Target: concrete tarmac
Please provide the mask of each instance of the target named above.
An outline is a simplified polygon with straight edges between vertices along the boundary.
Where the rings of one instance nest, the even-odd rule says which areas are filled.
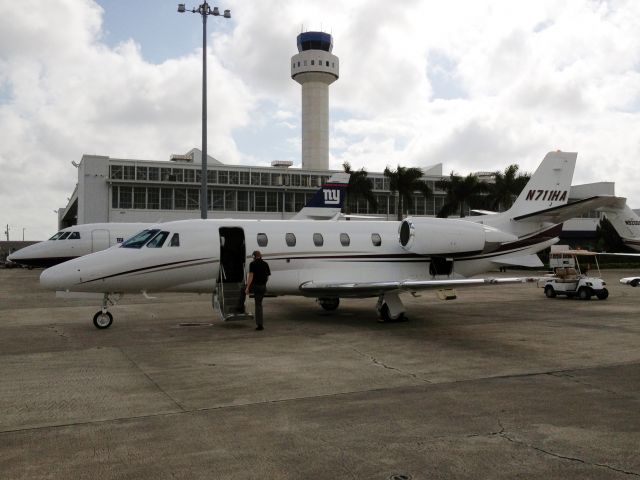
[[[403,296],[410,321],[383,325],[376,322],[375,299],[343,300],[337,312],[325,312],[309,298],[266,298],[264,331],[258,333],[250,322],[222,323],[214,313],[209,296],[166,294],[153,301],[132,295],[113,308],[114,326],[97,331],[91,323],[97,302],[55,299],[52,293],[38,290],[38,270],[0,270],[0,479],[419,479],[480,478],[503,479],[618,479],[640,477],[640,289],[619,285],[618,279],[636,272],[611,270],[603,272],[611,293],[608,300],[547,299],[535,285],[490,286],[458,290],[458,300],[441,302],[433,292]]]

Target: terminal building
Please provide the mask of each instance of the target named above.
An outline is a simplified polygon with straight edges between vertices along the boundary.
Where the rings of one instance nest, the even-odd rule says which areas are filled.
[[[157,222],[200,217],[199,199],[201,168],[201,151],[195,148],[184,155],[172,155],[170,160],[141,160],[113,158],[106,156],[84,155],[78,165],[78,182],[66,206],[58,210],[59,228],[79,224],[105,222]],[[292,168],[291,162],[274,161],[271,166],[256,166],[228,165],[208,156],[208,218],[238,218],[289,219],[302,208],[323,182],[335,171]],[[351,199],[349,205],[351,213],[372,214],[388,219],[396,219],[396,195],[389,191],[389,180],[381,173],[369,173],[378,205],[374,212],[365,201]],[[444,192],[435,190],[435,181],[442,179],[442,164],[425,170],[425,178],[435,193],[434,198],[426,199],[420,195],[416,195],[415,208],[411,214],[435,216],[444,203]]]

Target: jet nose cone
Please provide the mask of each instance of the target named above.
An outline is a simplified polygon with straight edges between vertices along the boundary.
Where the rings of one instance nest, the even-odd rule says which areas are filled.
[[[73,271],[62,265],[51,267],[43,271],[40,276],[40,283],[41,287],[50,290],[62,290],[69,289],[75,282],[75,276],[73,275]]]

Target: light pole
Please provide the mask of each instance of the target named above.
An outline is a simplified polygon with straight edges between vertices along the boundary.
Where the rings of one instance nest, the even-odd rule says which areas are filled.
[[[196,8],[195,7],[190,10],[191,13],[197,13],[202,16],[203,26],[203,69],[202,92],[202,158],[201,181],[200,206],[202,219],[206,219],[208,210],[207,173],[207,77],[206,54],[207,53],[206,38],[206,31],[207,17],[210,15],[217,16],[221,15],[218,7],[211,8],[206,1]],[[187,11],[184,4],[178,4],[178,12],[183,13]],[[227,19],[231,18],[230,10],[224,10],[222,16]]]
[[[24,234],[26,227],[22,227],[22,241],[24,241],[25,240],[24,235]]]

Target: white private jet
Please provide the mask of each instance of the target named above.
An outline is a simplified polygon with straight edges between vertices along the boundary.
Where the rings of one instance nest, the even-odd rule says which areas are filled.
[[[29,267],[50,267],[84,255],[102,250],[121,243],[133,235],[150,226],[148,223],[94,223],[73,226],[62,229],[47,240],[28,246],[17,251],[8,256],[8,260]]]
[[[8,260],[29,267],[49,267],[120,244],[126,239],[153,225],[149,223],[95,223],[72,226],[62,229],[47,240],[21,249],[8,256]],[[340,214],[345,197],[344,192],[349,180],[349,174],[342,172],[334,174],[329,180],[327,188],[320,188],[304,208],[293,217],[299,219],[328,219]],[[325,197],[325,191],[330,192],[330,196]]]
[[[391,221],[229,220],[187,220],[163,223],[144,230],[121,245],[49,268],[41,274],[40,281],[44,288],[66,292],[84,292],[100,294],[104,306],[93,316],[96,328],[109,328],[113,318],[108,308],[120,294],[168,291],[212,293],[224,314],[235,299],[230,294],[238,291],[243,280],[249,251],[260,250],[272,269],[267,291],[273,295],[299,295],[318,299],[321,306],[328,310],[336,309],[342,297],[378,297],[377,310],[383,320],[401,319],[405,310],[399,296],[400,292],[415,292],[423,289],[520,282],[523,278],[466,278],[506,264],[530,264],[535,253],[555,243],[563,221],[587,210],[610,203],[610,197],[594,197],[566,205],[576,161],[577,153],[553,152],[548,154],[510,210],[501,213],[462,220],[410,217],[400,222]],[[334,198],[330,187],[326,187],[323,198]]]

